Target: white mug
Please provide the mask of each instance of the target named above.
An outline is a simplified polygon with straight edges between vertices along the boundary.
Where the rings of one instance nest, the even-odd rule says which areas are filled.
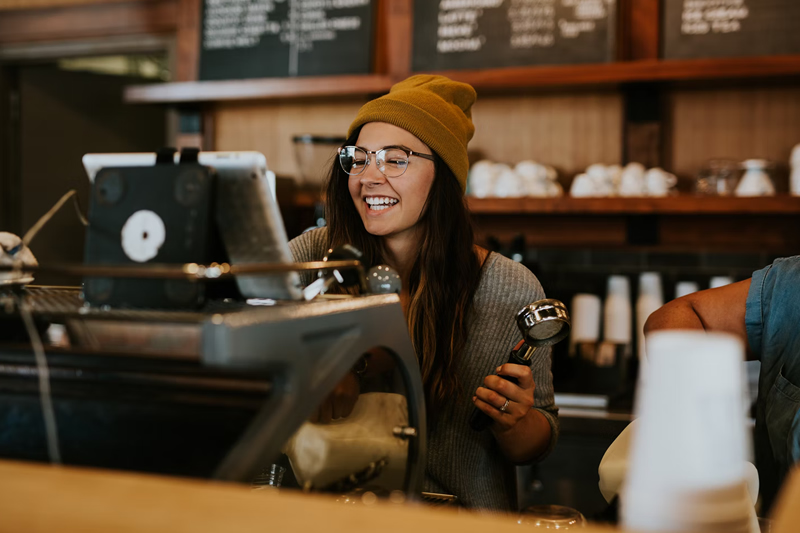
[[[667,172],[660,168],[653,168],[646,172],[645,177],[645,185],[646,191],[649,196],[662,197],[668,195],[670,190],[677,184],[677,176]]]
[[[483,160],[474,164],[470,170],[469,175],[469,183],[470,195],[480,198],[486,198],[493,195],[494,185],[496,175],[495,164],[487,160]]]
[[[494,184],[494,196],[507,198],[520,197],[524,196],[524,185],[521,179],[517,173],[506,165],[497,177]]]
[[[791,159],[791,166],[792,168],[790,180],[790,191],[793,196],[800,196],[800,143],[793,148]]]
[[[587,174],[579,174],[574,179],[570,188],[570,195],[577,198],[584,197],[591,197],[598,196],[594,183]]]

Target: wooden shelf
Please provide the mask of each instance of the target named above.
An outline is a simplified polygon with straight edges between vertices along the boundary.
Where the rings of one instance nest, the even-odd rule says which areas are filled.
[[[124,100],[128,103],[171,103],[190,102],[300,98],[326,96],[340,96],[365,95],[388,92],[393,82],[389,76],[381,75],[348,75],[344,76],[289,78],[276,78],[168,83],[129,86],[125,89]]]
[[[471,84],[477,89],[497,89],[616,84],[630,82],[663,81],[679,81],[715,79],[752,78],[800,74],[800,56],[796,55],[779,56],[735,58],[718,58],[683,60],[648,60],[595,64],[560,66],[521,67],[498,69],[451,71],[440,72],[449,77]]]
[[[543,215],[548,214],[571,215],[643,215],[647,214],[680,215],[800,215],[800,197],[783,196],[752,198],[686,196],[659,198],[573,198],[569,197],[553,198],[468,198],[468,204],[471,212],[476,215],[508,215],[529,214]]]
[[[728,58],[685,60],[649,60],[577,65],[521,67],[494,69],[447,71],[441,73],[453,79],[469,83],[479,90],[501,90],[559,86],[612,85],[629,82],[706,80],[713,79],[752,78],[791,75],[800,75],[800,55],[745,58]],[[169,103],[238,100],[298,98],[321,96],[341,96],[366,95],[387,92],[397,78],[387,75],[351,75],[347,76],[314,77],[187,82],[130,86],[125,91],[125,101],[131,103]]]

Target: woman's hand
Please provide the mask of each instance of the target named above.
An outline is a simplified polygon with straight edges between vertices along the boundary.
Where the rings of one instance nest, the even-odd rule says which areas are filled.
[[[327,424],[334,420],[347,417],[351,414],[360,392],[359,380],[355,374],[348,372],[346,376],[341,380],[330,394],[322,403],[315,413],[310,417],[310,422],[314,423]]]
[[[476,407],[495,420],[492,429],[495,433],[508,431],[514,428],[526,417],[533,407],[535,386],[530,368],[526,366],[512,363],[506,363],[497,369],[497,375],[487,376],[484,380],[484,386],[477,389],[473,400]],[[518,384],[504,379],[499,376],[508,376],[516,379]]]

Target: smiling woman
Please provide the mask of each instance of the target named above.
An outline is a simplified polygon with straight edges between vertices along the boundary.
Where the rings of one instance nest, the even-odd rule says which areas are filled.
[[[469,507],[502,510],[510,508],[508,465],[542,459],[554,445],[558,431],[557,410],[554,406],[549,351],[545,350],[531,368],[503,364],[520,337],[513,318],[522,307],[545,296],[537,278],[523,266],[476,246],[464,197],[468,168],[467,145],[474,132],[470,111],[477,95],[472,87],[440,76],[416,75],[394,86],[389,94],[365,104],[353,122],[328,179],[326,203],[329,226],[306,233],[289,243],[296,261],[320,260],[329,248],[349,243],[362,251],[366,265],[387,264],[397,270],[402,280],[401,302],[423,379],[429,423],[428,459],[425,481],[425,491],[452,494]],[[359,390],[356,374],[346,377],[332,398],[328,411],[346,417]],[[475,406],[495,420],[489,432],[474,432],[467,422]],[[379,366],[370,363],[358,376]],[[515,378],[518,384],[500,378],[497,374]]]

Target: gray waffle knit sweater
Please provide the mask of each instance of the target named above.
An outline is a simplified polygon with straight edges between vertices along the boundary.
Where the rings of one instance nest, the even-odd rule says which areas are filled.
[[[473,408],[471,397],[486,377],[507,360],[511,350],[521,338],[515,322],[516,313],[524,306],[545,297],[539,281],[527,268],[494,252],[486,260],[475,296],[472,315],[469,319],[469,335],[457,371],[464,391],[444,407],[435,424],[428,431],[428,455],[424,491],[455,494],[462,503],[470,507],[500,511],[509,509],[510,501],[509,487],[513,470],[497,445],[490,431],[476,432],[469,427],[468,420]],[[532,370],[535,383],[535,406],[551,424],[552,436],[548,453],[555,444],[558,434],[558,411],[554,403],[550,350],[542,349],[534,359]],[[295,261],[320,261],[327,250],[327,229],[321,228],[304,234],[292,240],[289,244]]]

